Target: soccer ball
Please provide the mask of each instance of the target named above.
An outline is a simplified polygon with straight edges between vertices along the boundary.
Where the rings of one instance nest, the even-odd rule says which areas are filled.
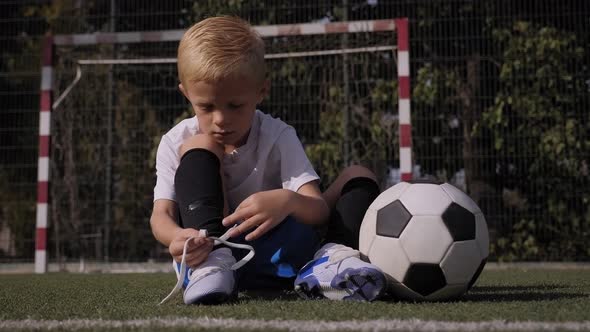
[[[384,271],[389,278],[389,291],[394,297],[412,300],[446,300],[458,297],[470,289],[483,269],[489,253],[489,237],[486,222],[482,211],[470,197],[450,184],[420,183],[401,182],[381,193],[369,207],[364,217],[360,230],[359,249],[363,257]]]

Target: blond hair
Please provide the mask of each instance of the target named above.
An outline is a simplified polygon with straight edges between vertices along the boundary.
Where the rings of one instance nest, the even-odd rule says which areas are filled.
[[[248,22],[236,17],[220,16],[205,19],[194,25],[186,31],[181,40],[178,49],[177,63],[180,82],[184,84],[200,81],[211,82],[217,82],[222,79],[232,76],[238,76],[242,75],[254,78],[258,82],[262,82],[266,76],[266,65],[264,59],[264,42],[260,36],[251,26]]]

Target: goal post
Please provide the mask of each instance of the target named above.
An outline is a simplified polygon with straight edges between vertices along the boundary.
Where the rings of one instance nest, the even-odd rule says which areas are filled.
[[[313,23],[261,26],[253,27],[272,46],[267,48],[267,60],[272,61],[291,61],[298,58],[318,57],[351,56],[364,53],[368,54],[381,53],[390,54],[397,61],[393,67],[366,69],[381,58],[366,58],[364,63],[350,65],[355,67],[353,76],[361,72],[368,76],[370,70],[388,70],[390,77],[397,77],[397,105],[391,105],[392,109],[397,108],[397,114],[393,114],[398,127],[396,141],[390,144],[399,144],[399,165],[400,179],[406,181],[412,179],[412,145],[410,113],[410,70],[408,18],[397,19],[324,23]],[[72,63],[77,67],[75,78],[70,78],[68,83],[56,84],[55,67],[60,56],[55,50],[62,49],[73,50],[86,49],[103,45],[124,45],[130,49],[135,45],[160,45],[164,43],[177,43],[182,37],[184,30],[168,30],[162,31],[100,33],[47,36],[43,46],[40,107],[38,176],[35,253],[35,273],[43,273],[47,271],[47,234],[50,210],[49,194],[52,123],[51,116],[52,112],[60,112],[62,104],[84,79],[87,66],[116,65],[133,66],[160,65],[174,66],[176,59],[170,56],[158,57],[157,50],[148,56],[143,54],[134,58],[108,58],[101,54],[98,58],[78,57]],[[380,33],[390,37],[385,44],[371,44],[366,37],[353,37],[362,34]],[[325,94],[346,94],[356,89],[359,96],[369,92],[353,82],[344,92],[326,88]],[[164,75],[168,79],[174,75],[175,66]],[[299,70],[306,71],[306,63],[299,63]],[[309,76],[310,85],[317,84],[313,81],[318,76]],[[329,72],[322,75],[338,75],[336,66],[333,73]],[[331,39],[316,40],[314,36],[320,36]],[[303,46],[291,49],[294,44]],[[282,70],[292,70],[289,65]],[[293,42],[293,38],[297,38],[297,43]]]

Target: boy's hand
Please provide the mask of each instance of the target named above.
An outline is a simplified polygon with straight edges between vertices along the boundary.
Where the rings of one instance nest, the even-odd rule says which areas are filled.
[[[188,228],[180,231],[176,234],[169,247],[169,251],[175,261],[180,263],[182,259],[182,255],[185,241],[191,237],[195,237],[189,242],[185,258],[187,266],[193,268],[199,265],[207,258],[213,247],[213,240],[199,236],[199,230]]]
[[[245,240],[250,241],[255,240],[273,228],[284,220],[290,213],[290,201],[293,197],[293,191],[282,189],[259,192],[250,196],[241,203],[232,214],[223,219],[223,225],[228,227],[238,223],[240,224],[231,230],[230,237],[234,237],[244,233],[254,228],[257,228],[245,236]]]

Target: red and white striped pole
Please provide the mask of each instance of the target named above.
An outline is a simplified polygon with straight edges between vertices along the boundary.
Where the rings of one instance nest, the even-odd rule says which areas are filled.
[[[412,155],[412,136],[411,131],[410,100],[411,96],[410,91],[410,74],[409,51],[409,29],[407,17],[400,19],[396,19],[398,54],[398,79],[399,117],[400,166],[401,180],[408,181],[412,179],[413,168]]]
[[[35,273],[45,273],[47,270],[47,245],[48,207],[49,189],[50,131],[52,96],[52,84],[53,80],[52,69],[52,62],[54,46],[52,36],[46,36],[43,41],[41,64],[42,64],[40,102],[39,135],[38,170],[37,200],[36,219],[35,266]]]

